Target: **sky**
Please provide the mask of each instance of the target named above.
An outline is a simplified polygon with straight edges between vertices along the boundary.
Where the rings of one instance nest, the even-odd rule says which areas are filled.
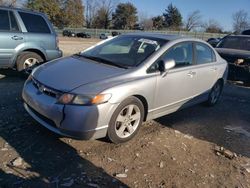
[[[219,23],[223,28],[225,30],[232,30],[232,14],[240,10],[244,10],[248,12],[250,18],[250,0],[120,0],[120,2],[130,2],[134,4],[137,8],[139,13],[141,12],[149,17],[154,16],[161,15],[167,7],[171,2],[179,9],[182,14],[184,21],[188,14],[198,9],[201,13],[203,21],[208,21],[209,19],[213,19],[219,22]]]

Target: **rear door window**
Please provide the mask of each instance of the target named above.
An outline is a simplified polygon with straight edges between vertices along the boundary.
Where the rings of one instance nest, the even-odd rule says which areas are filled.
[[[0,31],[9,31],[10,29],[10,25],[8,11],[4,10],[0,10]]]
[[[51,33],[51,32],[48,25],[42,16],[34,14],[27,13],[21,12],[19,12],[20,15],[28,32],[33,33]]]
[[[208,63],[215,62],[215,55],[212,49],[208,46],[204,44],[200,43],[196,43],[195,48],[196,54],[196,58],[197,64],[203,64]]]

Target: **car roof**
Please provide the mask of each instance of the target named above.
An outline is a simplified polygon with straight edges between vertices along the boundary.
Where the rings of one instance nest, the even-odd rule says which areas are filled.
[[[161,39],[169,41],[171,41],[179,39],[184,39],[197,40],[195,41],[199,40],[195,38],[182,35],[173,35],[160,33],[144,32],[134,32],[136,33],[131,33],[123,34],[128,36],[130,36],[128,35],[134,36],[149,37]]]
[[[35,11],[28,9],[20,8],[10,7],[4,6],[0,6],[0,9],[8,10],[12,10],[25,12],[33,14],[37,14],[44,15],[43,13],[36,11]]]
[[[235,35],[231,34],[224,37],[239,37],[250,38],[250,35],[245,35],[239,34],[241,35]]]

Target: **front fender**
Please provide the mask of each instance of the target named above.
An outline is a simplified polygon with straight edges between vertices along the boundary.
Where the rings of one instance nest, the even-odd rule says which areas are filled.
[[[112,103],[120,103],[130,96],[134,96],[137,95],[141,96],[145,98],[148,104],[148,109],[149,109],[153,108],[154,100],[155,97],[156,77],[152,76],[154,77],[148,77],[141,79],[139,79],[128,82],[122,84],[109,89],[102,92],[103,93],[110,93],[113,95],[112,96],[109,102]]]

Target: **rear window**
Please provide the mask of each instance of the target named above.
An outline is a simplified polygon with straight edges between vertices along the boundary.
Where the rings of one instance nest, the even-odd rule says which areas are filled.
[[[20,15],[28,32],[33,33],[51,33],[51,32],[46,22],[42,16],[34,14],[27,13],[21,12],[19,12]]]
[[[0,31],[9,31],[10,29],[10,24],[9,20],[8,11],[2,10],[0,10]]]

